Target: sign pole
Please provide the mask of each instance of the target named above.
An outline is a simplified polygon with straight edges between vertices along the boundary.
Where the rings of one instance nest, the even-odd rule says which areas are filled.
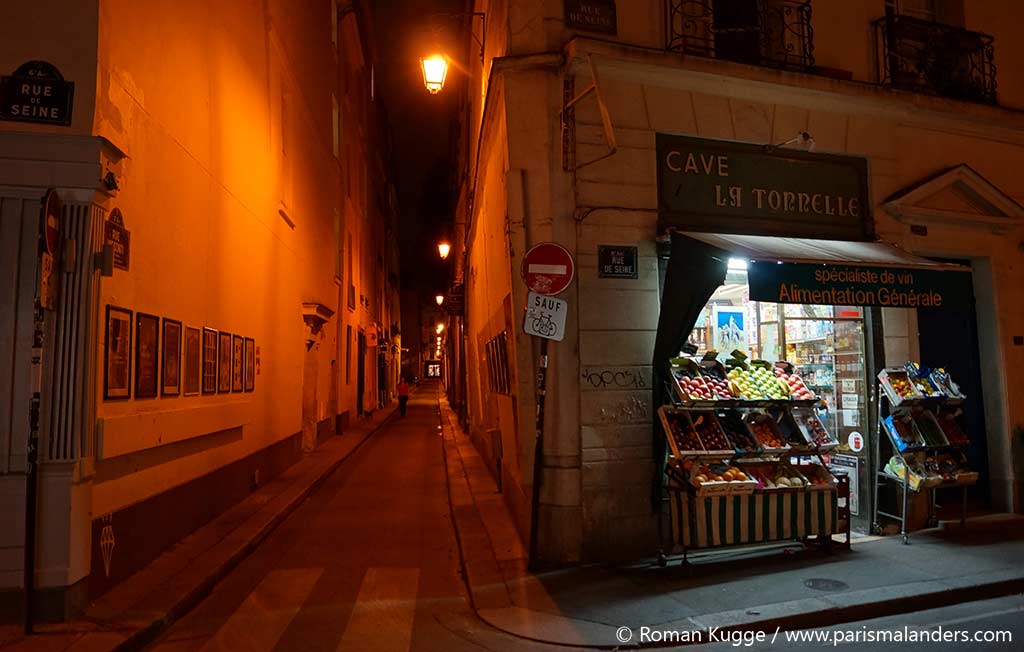
[[[531,501],[531,519],[528,567],[532,570],[536,568],[537,560],[538,525],[539,517],[540,493],[543,465],[543,451],[544,429],[545,406],[548,360],[548,339],[542,337],[541,342],[540,362],[537,379],[536,433],[533,472],[533,481]]]

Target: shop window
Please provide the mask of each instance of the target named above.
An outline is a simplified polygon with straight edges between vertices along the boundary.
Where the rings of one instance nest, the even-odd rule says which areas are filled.
[[[867,401],[870,394],[865,361],[866,341],[862,307],[764,303],[750,300],[746,269],[741,260],[730,261],[725,282],[712,296],[702,311],[689,339],[700,357],[712,349],[718,351],[722,361],[734,350],[744,351],[753,359],[791,362],[807,386],[827,403],[828,411],[822,416],[843,444],[852,431],[867,432]]]

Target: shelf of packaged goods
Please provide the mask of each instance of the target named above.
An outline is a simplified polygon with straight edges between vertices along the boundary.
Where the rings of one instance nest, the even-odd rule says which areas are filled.
[[[786,342],[787,345],[797,345],[806,343],[826,341],[828,339],[828,336],[819,336],[821,337],[816,337],[797,339],[791,339],[787,337]]]
[[[820,367],[831,368],[834,363],[830,362],[793,362],[794,367]]]

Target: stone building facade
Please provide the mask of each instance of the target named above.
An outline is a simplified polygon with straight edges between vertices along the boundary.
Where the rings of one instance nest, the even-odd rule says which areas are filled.
[[[663,299],[660,285],[656,134],[663,133],[762,145],[783,144],[807,132],[820,153],[850,154],[867,158],[876,238],[915,254],[964,261],[973,268],[988,456],[990,507],[1021,512],[1021,425],[1024,421],[1021,270],[1024,263],[1023,192],[1017,172],[1024,160],[1024,73],[1012,64],[1024,54],[1016,33],[1024,10],[1011,3],[957,2],[729,2],[725,0],[536,1],[482,0],[466,4],[466,11],[483,12],[455,55],[470,73],[449,79],[450,91],[463,94],[463,168],[457,224],[463,226],[456,253],[466,291],[465,347],[469,421],[473,437],[501,483],[525,539],[530,527],[539,341],[522,333],[527,290],[520,275],[523,254],[536,242],[557,241],[576,257],[576,279],[562,295],[570,310],[565,340],[551,344],[538,533],[540,560],[565,563],[649,555],[657,549],[657,519],[651,507],[653,404],[652,354]],[[880,310],[882,349],[889,365],[917,358],[920,351],[915,310]],[[600,278],[596,248],[601,244],[636,246],[639,254],[637,279]],[[486,344],[507,332],[513,389],[498,393],[488,381]],[[936,60],[922,43],[966,43]],[[740,26],[745,37],[713,36],[717,26]],[[933,73],[914,75],[923,61]]]
[[[390,184],[389,142],[373,86],[373,11],[369,2],[236,2],[192,3],[48,0],[34,3],[5,3],[0,12],[0,71],[8,76],[27,62],[43,61],[74,86],[70,122],[24,122],[7,111],[0,121],[0,256],[4,289],[0,313],[0,502],[0,613],[18,614],[24,585],[27,466],[33,391],[37,389],[40,409],[34,576],[39,617],[64,618],[332,436],[392,400],[400,360],[396,196]],[[52,188],[62,204],[54,283],[58,288],[52,309],[38,311],[40,199]],[[53,77],[41,98],[22,97],[26,106],[46,106],[60,81]],[[32,367],[34,329],[40,333],[42,369]]]

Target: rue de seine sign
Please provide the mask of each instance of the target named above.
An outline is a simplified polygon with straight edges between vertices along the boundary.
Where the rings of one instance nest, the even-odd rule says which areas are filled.
[[[873,240],[874,229],[868,190],[867,161],[860,157],[813,153],[790,149],[657,133],[659,217],[659,231],[672,227],[687,230],[761,235],[856,240]]]

